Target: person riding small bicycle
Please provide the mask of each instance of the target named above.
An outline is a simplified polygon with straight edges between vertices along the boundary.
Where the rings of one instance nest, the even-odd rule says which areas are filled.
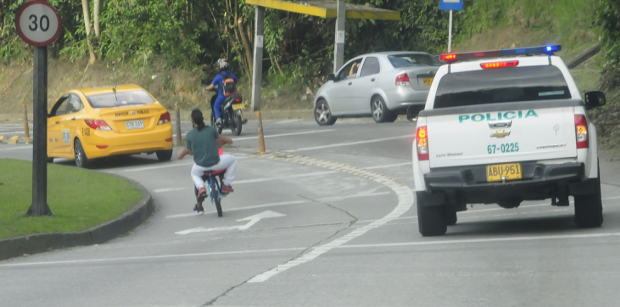
[[[193,211],[200,213],[205,212],[202,204],[207,195],[203,176],[205,172],[210,171],[225,170],[221,192],[223,194],[227,194],[234,191],[231,186],[234,179],[237,162],[237,158],[229,154],[219,154],[219,148],[225,144],[231,144],[234,142],[229,138],[219,135],[214,127],[205,125],[203,114],[199,109],[194,109],[191,114],[191,121],[195,128],[186,134],[187,147],[181,150],[177,156],[179,160],[183,159],[185,155],[193,155],[194,164],[191,170],[191,176],[195,186],[198,191],[197,196],[197,203]]]
[[[217,61],[217,66],[220,71],[220,73],[214,78],[212,82],[206,89],[208,91],[212,89],[217,85],[218,89],[217,98],[213,106],[213,111],[215,115],[216,121],[216,125],[219,125],[221,121],[221,106],[226,97],[223,92],[224,88],[223,82],[227,79],[232,78],[236,84],[238,81],[238,79],[233,73],[228,71],[230,67],[229,62],[225,59],[222,58]]]

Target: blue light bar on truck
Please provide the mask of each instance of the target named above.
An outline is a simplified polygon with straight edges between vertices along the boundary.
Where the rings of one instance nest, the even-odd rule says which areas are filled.
[[[486,51],[475,52],[461,53],[454,53],[444,54],[440,55],[440,60],[447,61],[445,62],[451,63],[462,60],[481,58],[499,57],[506,56],[528,55],[535,54],[543,54],[552,55],[556,52],[561,50],[561,45],[550,45],[548,46],[542,46],[522,48],[506,49]]]

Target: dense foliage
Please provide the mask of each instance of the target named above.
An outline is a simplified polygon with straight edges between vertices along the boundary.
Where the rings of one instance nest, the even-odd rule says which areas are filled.
[[[52,57],[74,60],[90,57],[90,62],[101,61],[110,64],[122,62],[140,66],[152,65],[156,61],[159,65],[191,68],[206,67],[222,56],[233,61],[235,70],[242,76],[249,76],[252,70],[253,54],[254,8],[240,0],[49,0],[58,10],[63,21],[63,35],[50,48]],[[265,49],[263,66],[271,82],[284,84],[288,80],[303,80],[307,85],[332,71],[335,19],[326,19],[271,9],[267,9],[265,15]],[[439,10],[438,0],[347,0],[354,4],[399,11],[402,19],[395,21],[351,19],[346,22],[346,38],[345,59],[367,52],[390,50],[416,50],[436,53],[446,50],[448,38],[448,12]],[[546,27],[563,35],[576,35],[584,23],[579,20],[593,15],[581,13],[598,1],[606,3],[608,8],[601,9],[601,15],[610,17],[602,26],[611,28],[606,33],[609,47],[617,43],[618,32],[610,30],[616,26],[610,18],[617,15],[617,0],[488,0],[465,0],[465,10],[454,14],[454,29],[455,41],[462,40],[473,34],[500,26]],[[17,10],[25,0],[0,0],[0,57],[6,62],[23,62],[31,60],[31,48],[20,40],[15,30],[14,21]],[[617,52],[618,48],[610,48],[610,52]]]
[[[603,90],[609,90],[617,88],[620,84],[620,3],[616,0],[600,0],[597,12],[598,14],[597,23],[601,26],[602,30],[601,40],[605,47],[608,61],[604,70],[601,86]]]

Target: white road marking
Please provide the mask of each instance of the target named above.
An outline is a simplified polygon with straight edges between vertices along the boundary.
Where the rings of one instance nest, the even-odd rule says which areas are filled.
[[[154,189],[153,192],[157,193],[161,193],[175,191],[184,190],[188,188],[164,188],[162,189]]]
[[[299,200],[295,201],[290,201],[264,204],[260,205],[250,206],[239,208],[235,208],[227,209],[226,212],[249,210],[264,208],[302,204],[312,202],[309,200]],[[363,197],[369,197],[389,195],[391,192],[381,192],[377,193],[368,193],[355,195],[335,197],[321,199],[316,200],[322,202],[328,202],[339,201],[347,199]],[[196,216],[196,213],[185,213],[183,214],[169,215],[164,218],[181,218],[185,217]],[[211,214],[216,212],[214,211],[210,211],[204,213]],[[372,220],[371,222],[376,220]]]
[[[477,239],[447,240],[437,239],[433,241],[425,241],[394,243],[344,245],[334,246],[335,249],[375,248],[421,246],[460,244],[503,242],[528,241],[555,240],[587,239],[592,238],[607,238],[620,237],[620,233],[601,233],[597,234],[552,235],[546,236],[530,236]],[[0,267],[48,266],[53,265],[65,265],[89,263],[98,263],[128,261],[137,261],[197,257],[199,258],[209,256],[236,255],[259,253],[293,252],[306,250],[308,247],[293,247],[291,248],[235,251],[180,254],[176,254],[149,256],[109,258],[88,259],[57,261],[18,263],[6,263],[0,264]],[[601,242],[601,244],[608,244],[608,242]]]
[[[104,172],[113,173],[132,172],[145,171],[160,169],[163,168],[166,168],[184,166],[193,165],[193,161],[193,160],[189,159],[188,161],[192,161],[192,162],[180,163],[174,163],[176,162],[161,164],[153,166],[134,168],[127,169],[121,170],[104,171]],[[237,156],[237,160],[247,158],[244,156]]]
[[[137,260],[135,261],[143,260],[166,259],[176,258],[199,257],[211,256],[232,255],[256,253],[262,253],[285,252],[305,250],[307,248],[301,247],[295,248],[270,249],[262,250],[252,250],[240,251],[218,252],[198,253],[186,254],[177,254],[153,256],[131,257],[110,258],[106,259],[102,258],[96,259],[70,260],[62,261],[36,262],[24,263],[16,263],[0,264],[0,267],[12,267],[29,266],[52,265],[80,264],[85,263],[94,263],[113,262]]]
[[[33,147],[31,146],[20,146],[22,147],[6,148],[0,149],[0,151],[7,151],[14,150],[29,149],[33,149]]]
[[[408,135],[404,136],[386,138],[383,138],[370,140],[353,142],[346,143],[342,143],[326,145],[311,147],[302,148],[291,150],[286,150],[286,152],[290,152],[290,153],[294,152],[305,151],[315,150],[328,148],[348,146],[358,145],[363,144],[379,142],[397,139],[408,138],[413,138],[413,135]]]
[[[338,247],[362,235],[371,230],[379,227],[399,217],[411,208],[414,198],[411,189],[404,184],[390,177],[371,171],[359,168],[346,164],[333,162],[297,155],[287,155],[283,157],[277,154],[259,156],[262,158],[282,160],[290,162],[327,168],[364,177],[387,186],[395,192],[398,198],[398,203],[392,212],[382,218],[363,227],[355,229],[350,233],[342,237],[323,245],[314,248],[297,258],[280,265],[273,269],[255,276],[247,282],[251,283],[264,282],[272,276],[301,264],[308,262],[329,251],[333,248]]]
[[[324,171],[320,172],[317,172],[302,174],[293,175],[287,176],[286,180],[293,178],[301,178],[306,177],[327,175],[336,173],[339,171]],[[256,178],[258,179],[239,180],[234,182],[235,185],[240,184],[244,184],[264,182],[278,180],[282,180],[282,178]],[[385,165],[374,167],[370,167],[362,168],[367,170],[374,169],[387,168],[392,167],[396,167],[406,165],[410,165],[413,163],[400,163],[398,164]],[[157,189],[153,192],[160,193],[169,192],[188,189],[187,187],[179,187],[177,188]]]
[[[265,138],[270,138],[281,137],[299,135],[307,134],[320,133],[326,132],[335,131],[335,129],[330,129],[326,130],[316,130],[303,132],[293,133],[284,134],[272,135],[264,135]],[[243,140],[247,140],[256,139],[259,137],[257,136],[253,137],[233,138],[234,141]]]
[[[302,119],[295,119],[293,120],[288,120],[284,121],[276,122],[276,124],[285,124],[299,121]]]
[[[409,165],[412,165],[412,162],[406,162],[404,163],[393,164],[387,165],[382,165],[370,167],[364,167],[364,169],[375,169],[386,168],[397,167]]]
[[[151,170],[165,168],[175,167],[193,165],[193,161],[189,163],[176,163],[161,165],[145,167],[127,169],[118,171],[112,171],[115,172],[134,172]]]
[[[183,235],[200,232],[222,231],[229,230],[247,230],[252,226],[257,223],[262,219],[266,218],[283,217],[287,215],[268,210],[261,213],[250,216],[242,219],[238,219],[237,221],[249,221],[245,225],[231,226],[226,227],[210,228],[206,228],[200,227],[176,232],[174,234]]]
[[[532,236],[511,237],[495,238],[475,239],[453,240],[440,240],[432,241],[410,242],[396,243],[374,244],[363,244],[342,246],[339,248],[374,248],[387,247],[410,246],[441,245],[458,244],[479,243],[502,242],[527,241],[552,240],[569,239],[603,238],[604,237],[616,237],[620,236],[620,233],[601,233],[599,234],[585,234],[563,235]]]

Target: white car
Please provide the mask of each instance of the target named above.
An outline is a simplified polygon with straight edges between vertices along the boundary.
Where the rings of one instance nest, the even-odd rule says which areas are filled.
[[[314,116],[317,123],[322,126],[327,125],[333,125],[338,117],[363,117],[372,116],[376,123],[394,122],[399,114],[405,114],[409,106],[415,106],[420,111],[424,106],[429,89],[435,74],[441,63],[429,53],[400,51],[402,52],[382,52],[361,55],[350,60],[335,74],[328,75],[328,80],[317,92],[314,103]]]
[[[586,110],[604,105],[606,96],[601,92],[586,92],[583,99],[566,65],[552,52],[560,50],[560,45],[441,55],[441,59],[450,62],[441,67],[436,74],[424,109],[417,114],[416,138],[413,145],[413,172],[420,233],[424,236],[443,235],[449,226],[457,222],[457,212],[466,210],[468,204],[497,204],[504,208],[517,208],[522,201],[551,199],[551,204],[557,206],[569,206],[569,195],[574,198],[575,223],[580,227],[599,227],[603,220],[595,125],[588,119]]]

